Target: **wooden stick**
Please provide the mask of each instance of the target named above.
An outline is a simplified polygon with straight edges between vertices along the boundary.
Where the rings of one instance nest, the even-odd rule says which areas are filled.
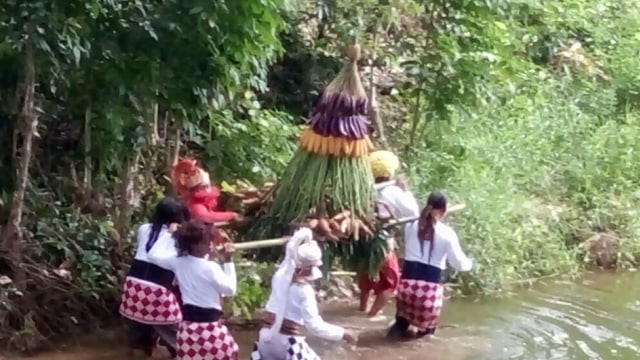
[[[246,242],[234,243],[235,250],[249,250],[268,247],[280,246],[285,244],[292,236],[286,236],[279,238],[262,240],[252,241]]]
[[[235,250],[249,250],[268,247],[280,246],[285,244],[292,236],[286,236],[280,238],[251,241],[246,242],[234,243]],[[384,228],[391,228],[397,226],[403,225],[418,220],[419,217],[407,217],[392,221],[385,225]],[[459,211],[465,208],[467,206],[464,204],[460,204],[452,206],[448,209],[445,215],[450,213]],[[219,246],[218,249],[221,250],[223,246]]]
[[[413,216],[409,217],[406,217],[395,220],[393,220],[386,224],[384,226],[385,229],[397,226],[402,225],[416,221],[419,219],[419,216]],[[445,216],[451,213],[453,213],[464,209],[467,206],[464,204],[459,204],[448,208],[446,214],[445,212]]]
[[[380,190],[389,186],[398,184],[396,180],[391,180],[389,181],[383,182],[374,184],[374,189],[376,190]]]
[[[226,228],[232,225],[232,222],[230,221],[226,221],[222,222],[215,222],[214,225],[217,228]],[[245,217],[245,221],[250,221],[254,219],[254,217]]]
[[[214,225],[217,228],[224,228],[230,226],[231,223],[227,221],[223,222],[215,222]]]

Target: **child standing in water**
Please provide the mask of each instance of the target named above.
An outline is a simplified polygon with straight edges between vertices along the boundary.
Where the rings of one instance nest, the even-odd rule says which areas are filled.
[[[272,278],[271,294],[267,303],[264,319],[264,326],[260,331],[258,340],[251,355],[251,360],[320,360],[319,356],[310,348],[301,332],[303,328],[315,335],[328,340],[337,341],[343,340],[353,344],[356,340],[356,334],[335,325],[329,324],[324,321],[319,313],[315,291],[310,282],[321,277],[322,273],[318,267],[322,264],[322,252],[319,246],[312,238],[312,231],[307,228],[302,228],[296,232],[287,244],[285,258]]]
[[[388,241],[389,245],[385,261],[376,279],[372,279],[366,274],[360,274],[358,278],[358,284],[361,292],[360,297],[360,311],[367,312],[368,317],[373,318],[378,314],[394,295],[400,279],[400,271],[398,259],[395,250],[395,240],[390,235]],[[376,216],[381,220],[386,221],[395,218],[418,216],[419,212],[419,207],[412,193],[407,190],[403,182],[397,180],[397,184],[387,186],[376,191]],[[388,151],[377,151],[370,154],[369,160],[376,184],[387,182],[391,180],[400,166],[400,162],[396,155]],[[374,304],[367,310],[369,296],[372,290],[375,296]]]
[[[388,337],[397,338],[417,338],[435,333],[436,328],[443,304],[443,298],[442,273],[446,267],[447,262],[458,271],[469,271],[472,267],[472,262],[462,251],[458,237],[452,228],[441,222],[447,211],[447,198],[439,192],[434,192],[429,195],[427,203],[420,215],[419,221],[409,224],[406,230],[405,239],[405,259],[400,282],[398,289],[396,321],[389,331]],[[414,332],[408,330],[412,326],[418,330]]]
[[[121,298],[120,312],[127,320],[129,328],[129,344],[135,356],[151,356],[155,346],[155,333],[159,334],[171,353],[175,354],[177,324],[182,320],[178,299],[172,291],[173,287],[174,274],[172,270],[164,266],[154,264],[149,258],[149,251],[154,250],[158,255],[170,257],[177,254],[172,235],[172,224],[180,223],[188,218],[188,208],[176,198],[166,197],[157,205],[150,222],[139,226],[137,234],[137,250],[132,264],[126,278]]]
[[[153,261],[173,270],[180,287],[182,298],[182,321],[179,325],[177,336],[177,352],[178,360],[234,360],[238,358],[238,346],[225,325],[221,321],[222,314],[221,296],[232,296],[236,293],[237,282],[235,268],[231,258],[233,251],[233,244],[229,243],[224,244],[223,256],[224,260],[222,266],[213,260],[216,254],[211,251],[211,226],[199,220],[192,220],[180,226],[174,234],[178,250],[177,256],[165,256],[161,253],[152,252],[148,255]]]

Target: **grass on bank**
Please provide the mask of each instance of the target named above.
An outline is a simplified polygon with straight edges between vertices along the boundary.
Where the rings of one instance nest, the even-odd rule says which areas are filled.
[[[470,113],[454,111],[451,123],[433,123],[428,131],[434,138],[429,147],[417,150],[417,156],[405,157],[407,172],[421,202],[432,189],[443,189],[455,203],[464,201],[468,207],[455,221],[463,246],[477,264],[470,276],[462,276],[463,289],[468,292],[496,293],[509,284],[520,280],[555,274],[573,274],[590,261],[584,242],[601,232],[610,234],[604,250],[617,258],[616,267],[635,266],[635,256],[640,254],[640,220],[638,214],[640,158],[640,111],[619,112],[614,105],[615,90],[602,88],[575,93],[556,81],[549,81],[533,93],[517,94],[505,102],[477,109]]]

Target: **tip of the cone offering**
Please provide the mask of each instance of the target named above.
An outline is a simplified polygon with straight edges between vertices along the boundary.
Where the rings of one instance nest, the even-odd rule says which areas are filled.
[[[352,45],[348,48],[347,55],[349,59],[351,62],[355,62],[359,60],[361,55],[361,49],[360,45],[356,44]]]

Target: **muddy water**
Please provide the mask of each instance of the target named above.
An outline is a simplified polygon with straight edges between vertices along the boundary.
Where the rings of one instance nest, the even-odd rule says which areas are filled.
[[[390,344],[383,340],[384,329],[391,318],[370,321],[362,318],[356,313],[354,304],[336,304],[324,310],[326,319],[350,328],[362,331],[361,340],[357,347],[340,346],[315,339],[309,339],[312,346],[326,359],[354,360],[359,359],[399,359],[498,360],[502,359],[541,360],[561,359],[566,360],[628,360],[640,358],[640,274],[590,274],[580,281],[542,284],[503,300],[461,300],[451,301],[446,304],[442,320],[443,326],[434,338],[415,342]],[[33,359],[42,360],[119,360],[128,358],[120,340],[108,339],[99,344],[88,344],[84,346],[39,356]],[[236,333],[236,339],[241,345],[242,350],[241,358],[247,359],[255,333]],[[386,315],[391,315],[393,310],[390,306]]]

